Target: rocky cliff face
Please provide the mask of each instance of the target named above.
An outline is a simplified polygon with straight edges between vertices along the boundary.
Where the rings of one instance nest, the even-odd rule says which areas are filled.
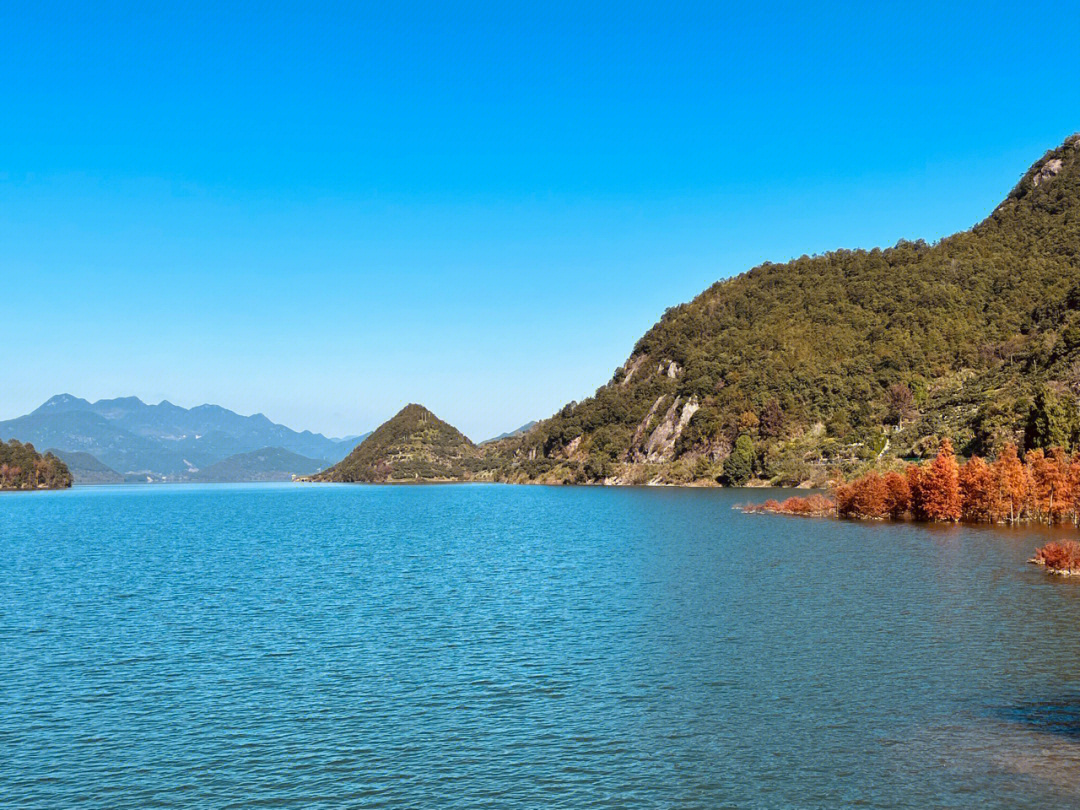
[[[626,461],[637,462],[662,463],[674,460],[676,443],[700,405],[696,396],[692,396],[684,403],[681,396],[676,395],[658,423],[654,421],[657,410],[665,401],[667,396],[659,396],[650,411],[635,432],[635,441],[627,454]],[[647,435],[647,439],[642,442],[639,437]]]

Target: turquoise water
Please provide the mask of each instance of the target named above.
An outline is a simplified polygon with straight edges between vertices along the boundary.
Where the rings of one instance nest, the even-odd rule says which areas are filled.
[[[1080,801],[1080,583],[1051,580],[1024,562],[1043,532],[848,523],[735,513],[732,504],[762,494],[701,490],[452,486],[404,487],[260,485],[93,488],[0,496],[0,805],[33,808],[259,807],[642,808],[807,807],[1071,807]]]

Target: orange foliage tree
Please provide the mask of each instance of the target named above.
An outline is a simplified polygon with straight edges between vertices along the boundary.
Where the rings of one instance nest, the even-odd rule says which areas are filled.
[[[748,504],[741,507],[744,512],[760,512],[807,516],[823,517],[834,514],[836,510],[835,502],[823,495],[816,493],[808,497],[792,496],[781,502],[771,498],[760,504]]]
[[[961,466],[957,462],[950,439],[943,438],[937,456],[928,464],[907,466],[903,473],[892,471],[882,475],[873,471],[846,483],[834,484],[835,503],[824,497],[790,498],[782,503],[770,501],[749,511],[776,511],[789,514],[819,515],[835,513],[842,517],[881,519],[901,519],[908,515],[917,521],[1014,522],[1021,520],[1043,521],[1051,524],[1070,520],[1080,525],[1080,454],[1072,457],[1060,447],[1032,450],[1021,462],[1015,445],[1007,444],[992,465],[975,455]]]
[[[1080,521],[1080,455],[1076,455],[1070,461],[1067,476],[1067,481],[1069,489],[1068,508],[1069,514],[1073,523],[1076,524]]]
[[[996,522],[1000,517],[1000,499],[998,483],[993,468],[978,456],[973,456],[960,468],[958,480],[962,506],[962,520],[972,522]]]
[[[838,496],[838,511],[841,515],[866,518],[881,518],[887,516],[887,491],[884,481],[878,473],[870,472],[846,486],[843,496]]]
[[[1028,508],[1033,511],[1035,518],[1051,524],[1059,522],[1071,511],[1070,460],[1066,453],[1059,447],[1054,447],[1046,454],[1040,449],[1029,452],[1025,460],[1028,480]]]
[[[894,519],[900,519],[906,514],[910,506],[911,498],[911,490],[907,479],[898,472],[893,471],[884,475],[884,484],[887,492],[886,505],[890,517]]]
[[[1072,458],[1060,447],[1052,447],[1049,452],[1047,458],[1052,467],[1051,481],[1052,485],[1052,491],[1048,503],[1048,511],[1051,522],[1057,523],[1064,521],[1071,512],[1072,494],[1072,487],[1070,473]]]
[[[1021,518],[1026,506],[1027,498],[1027,477],[1024,467],[1017,454],[1017,447],[1013,444],[1006,444],[993,465],[1003,511],[1007,513],[1009,522],[1014,523]]]
[[[1037,550],[1033,561],[1052,570],[1063,571],[1080,571],[1080,544],[1072,540],[1059,541],[1052,541]]]
[[[962,516],[962,505],[959,487],[959,470],[951,442],[947,437],[942,439],[939,451],[922,476],[920,495],[922,499],[921,511],[930,521],[953,522],[960,520]]]
[[[910,464],[905,471],[906,481],[908,485],[910,494],[909,509],[913,518],[920,521],[928,519],[924,509],[926,498],[925,488],[926,480],[923,469],[918,464]]]

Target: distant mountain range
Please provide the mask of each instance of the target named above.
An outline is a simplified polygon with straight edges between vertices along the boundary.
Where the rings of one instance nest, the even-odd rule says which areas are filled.
[[[28,415],[0,422],[0,438],[32,443],[35,447],[50,448],[62,459],[70,460],[77,483],[112,481],[111,472],[127,480],[199,480],[200,472],[233,457],[248,455],[218,469],[232,470],[239,477],[217,480],[264,480],[256,477],[266,473],[265,465],[272,449],[275,469],[269,472],[306,475],[335,463],[348,454],[363,436],[337,440],[309,431],[298,432],[272,422],[262,414],[243,416],[220,406],[207,404],[186,410],[165,400],[153,406],[133,396],[92,402],[67,394],[56,395]],[[255,451],[266,451],[263,458],[249,455]],[[296,469],[277,469],[281,462]]]

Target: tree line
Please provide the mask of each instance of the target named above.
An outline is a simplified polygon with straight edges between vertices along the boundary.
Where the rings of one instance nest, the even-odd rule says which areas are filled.
[[[1030,450],[1021,459],[1015,444],[1007,444],[992,462],[975,455],[959,464],[950,439],[944,438],[934,459],[926,464],[909,463],[901,469],[883,473],[872,471],[850,481],[834,484],[832,500],[819,495],[808,498],[793,497],[781,503],[774,500],[752,507],[749,511],[760,511],[818,515],[832,513],[842,518],[910,520],[929,522],[1002,523],[1038,522],[1050,525],[1067,524],[1080,525],[1080,453],[1071,454],[1058,447]]]
[[[1014,444],[1007,444],[992,462],[974,455],[962,464],[958,463],[950,439],[941,440],[938,454],[928,465],[909,464],[903,470],[884,473],[870,472],[850,482],[835,486],[836,513],[842,517],[878,519],[883,518],[938,522],[999,523],[1037,522],[1051,525],[1065,523],[1080,525],[1080,453],[1071,454],[1059,447],[1031,450],[1021,459]]]

